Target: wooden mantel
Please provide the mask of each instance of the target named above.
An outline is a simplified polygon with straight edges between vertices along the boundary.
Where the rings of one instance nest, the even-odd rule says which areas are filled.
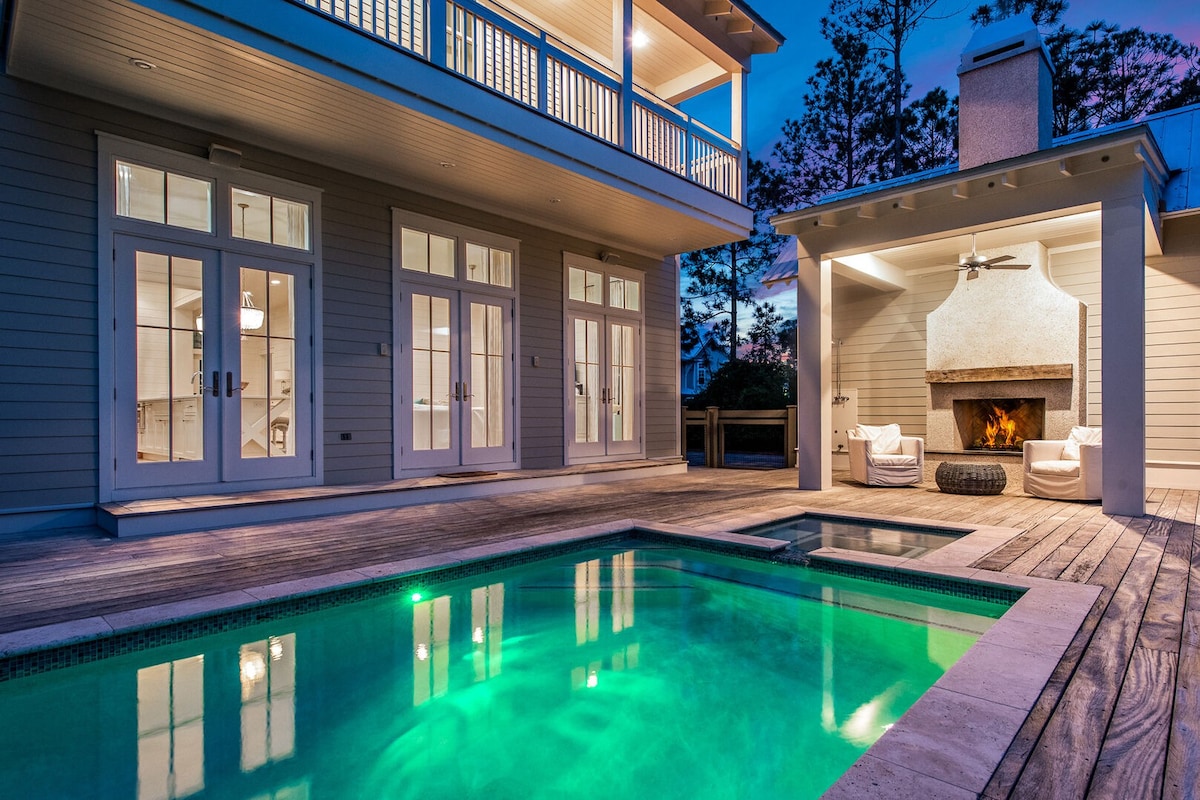
[[[926,370],[925,381],[931,384],[1056,379],[1071,379],[1073,375],[1073,364],[1054,364],[939,370]]]

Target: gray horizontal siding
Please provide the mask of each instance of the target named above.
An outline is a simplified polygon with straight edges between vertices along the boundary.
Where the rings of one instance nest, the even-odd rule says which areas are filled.
[[[841,385],[844,390],[858,389],[858,421],[867,424],[898,423],[906,435],[925,437],[928,388],[925,382],[926,356],[925,318],[928,313],[939,306],[950,294],[957,278],[956,272],[928,274],[914,281],[912,288],[900,294],[876,295],[840,303],[835,296],[831,338],[841,340]]]
[[[672,458],[680,455],[679,420],[680,416],[678,290],[677,267],[674,258],[659,262],[648,262],[644,268],[646,272],[644,348],[645,354],[645,455],[650,458]]]
[[[0,76],[0,294],[0,510],[95,503],[98,493],[96,130],[201,157],[214,140],[243,150],[242,168],[321,188],[322,409],[325,481],[330,484],[389,480],[393,475],[392,358],[379,355],[379,344],[393,341],[391,208],[398,207],[520,240],[519,299],[520,465],[530,469],[564,464],[564,434],[562,252],[594,253],[621,244],[586,241],[253,147],[221,135],[195,130]],[[621,263],[647,272],[646,304],[653,319],[646,327],[647,453],[677,453],[676,307],[674,266],[631,257]]]
[[[1200,222],[1194,218],[1167,221],[1165,228],[1164,256],[1148,259],[1147,280],[1146,380],[1147,384],[1147,460],[1155,461],[1200,463]]]
[[[0,362],[0,438],[0,510],[94,503],[97,495],[97,428],[95,178],[94,138],[78,117],[33,99],[36,92],[0,76],[0,184],[0,238],[4,243],[0,259]]]

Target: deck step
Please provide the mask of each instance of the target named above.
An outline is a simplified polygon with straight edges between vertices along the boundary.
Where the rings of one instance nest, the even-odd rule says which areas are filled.
[[[237,527],[267,523],[278,523],[326,516],[501,495],[518,492],[548,490],[638,478],[683,474],[688,470],[685,462],[638,461],[575,466],[554,470],[519,470],[449,474],[381,483],[278,489],[229,494],[175,497],[107,503],[96,507],[96,525],[114,537],[127,537]]]

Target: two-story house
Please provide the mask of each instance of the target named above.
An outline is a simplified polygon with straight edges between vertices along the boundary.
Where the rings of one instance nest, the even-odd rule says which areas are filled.
[[[121,509],[163,498],[218,496],[229,521],[277,518],[288,511],[241,501],[268,490],[386,484],[411,477],[506,470],[541,470],[637,459],[679,470],[678,253],[745,237],[752,217],[744,203],[746,82],[752,56],[775,51],[783,39],[742,0],[448,0],[4,0],[0,98],[0,535],[98,522],[116,531]],[[683,101],[711,90],[729,101],[729,115],[706,124],[679,110]],[[138,531],[193,528],[219,520],[176,515],[145,523]],[[362,508],[366,494],[341,499]]]

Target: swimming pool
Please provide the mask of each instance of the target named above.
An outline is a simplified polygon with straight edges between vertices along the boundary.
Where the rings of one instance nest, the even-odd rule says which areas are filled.
[[[1007,609],[1007,604],[859,580],[632,538],[623,539],[538,561],[444,581],[398,581],[395,593],[259,623],[0,684],[0,796],[52,798],[317,798],[622,797],[818,797]]]
[[[740,533],[790,542],[793,550],[807,553],[822,547],[834,547],[908,558],[917,558],[959,540],[965,532],[946,528],[899,524],[890,522],[809,513],[741,529]]]

